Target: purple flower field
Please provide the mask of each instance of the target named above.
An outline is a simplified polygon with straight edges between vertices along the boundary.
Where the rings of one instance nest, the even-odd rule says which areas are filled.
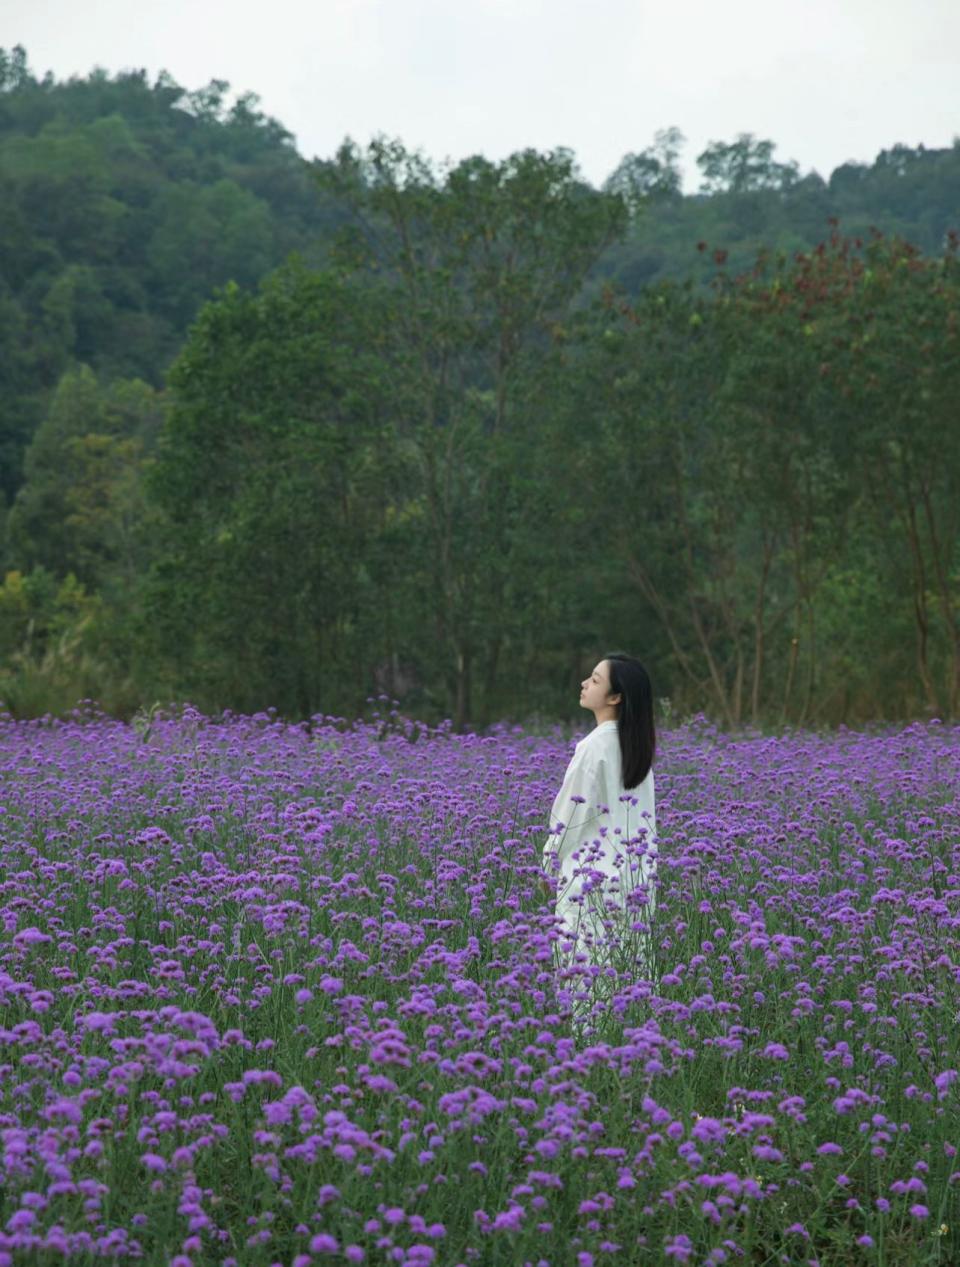
[[[263,716],[209,721],[189,709],[142,732],[88,712],[66,722],[0,720],[0,849],[4,934],[0,970],[0,1264],[115,1262],[307,1266],[315,1263],[532,1265],[673,1264],[958,1264],[960,1252],[960,730],[933,723],[891,732],[729,738],[701,721],[662,735],[657,769],[659,866],[651,979],[640,979],[628,934],[606,970],[562,958],[538,871],[547,814],[571,750],[571,740],[508,728],[468,737],[389,716],[358,724],[317,717],[309,728]]]

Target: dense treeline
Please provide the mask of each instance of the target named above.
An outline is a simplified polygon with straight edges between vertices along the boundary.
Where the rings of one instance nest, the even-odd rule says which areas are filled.
[[[707,241],[726,249],[731,270],[739,271],[751,267],[759,249],[792,254],[811,250],[823,238],[829,219],[838,220],[852,237],[866,237],[875,229],[911,242],[926,254],[941,254],[960,214],[960,143],[939,151],[897,144],[879,154],[873,163],[846,162],[825,178],[813,171],[802,175],[795,164],[777,161],[772,143],[747,135],[710,145],[697,160],[702,179],[700,192],[687,196],[680,195],[678,161],[682,137],[675,129],[666,129],[650,149],[626,157],[606,185],[623,194],[634,212],[630,231],[603,259],[603,271],[631,294],[659,281],[693,276],[702,282],[710,279],[709,258],[695,259],[695,243]]]
[[[292,252],[318,252],[337,224],[337,212],[321,195],[285,129],[261,112],[251,93],[227,107],[227,84],[219,81],[189,93],[164,74],[151,84],[142,71],[111,77],[102,72],[61,83],[31,75],[22,49],[0,54],[0,407],[3,411],[0,489],[11,500],[23,478],[23,454],[61,376],[77,363],[86,364],[107,381],[136,377],[158,388],[201,303],[229,280],[250,287]]]
[[[117,710],[184,695],[209,708],[354,711],[370,692],[389,692],[414,711],[453,715],[458,724],[566,710],[585,659],[616,643],[643,651],[675,709],[707,709],[727,723],[836,721],[957,711],[960,704],[958,243],[960,152],[889,151],[870,168],[842,167],[826,183],[773,159],[773,146],[745,136],[700,155],[706,194],[679,193],[679,133],[660,133],[652,149],[628,156],[600,191],[582,182],[571,154],[523,152],[498,165],[476,157],[444,171],[386,141],[309,166],[250,96],[227,109],[225,84],[188,94],[163,75],[37,82],[18,51],[0,58],[0,367],[6,579],[0,590],[0,698],[20,714],[62,708],[91,695]]]

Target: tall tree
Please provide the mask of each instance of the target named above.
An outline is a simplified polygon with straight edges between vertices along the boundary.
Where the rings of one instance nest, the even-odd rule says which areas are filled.
[[[163,420],[163,401],[149,385],[136,380],[101,384],[90,368],[82,365],[62,376],[49,408],[28,449],[25,462],[25,478],[9,514],[7,552],[12,562],[25,571],[39,567],[58,577],[72,573],[88,586],[99,587],[118,577],[129,587],[146,562],[140,525],[145,514],[141,477]]]
[[[364,153],[348,144],[323,174],[324,181],[355,208],[356,230],[343,245],[341,261],[385,278],[398,294],[396,340],[406,422],[402,433],[418,467],[424,510],[419,519],[423,609],[434,611],[435,637],[452,698],[455,722],[461,726],[475,714],[474,687],[478,672],[489,696],[511,634],[508,597],[526,541],[542,521],[543,491],[526,478],[536,441],[529,391],[530,369],[547,346],[551,332],[566,319],[600,253],[623,231],[626,211],[620,197],[594,191],[581,180],[570,153],[523,151],[498,164],[476,156],[442,173],[398,143],[379,140]]]
[[[821,323],[826,371],[834,382],[840,425],[856,449],[864,479],[864,501],[877,528],[886,531],[892,516],[909,566],[911,600],[915,621],[916,667],[929,711],[955,717],[960,711],[960,361],[960,239],[954,233],[940,259],[923,258],[911,244],[877,237],[862,254],[837,237],[831,249],[807,263],[812,319]],[[839,292],[845,298],[843,318],[837,317],[835,298]]]
[[[769,140],[759,140],[751,133],[740,133],[733,142],[712,141],[696,159],[702,174],[702,191],[711,194],[722,192],[740,194],[767,189],[786,189],[796,182],[799,174],[798,165],[793,161],[782,163],[773,159],[775,143]]]
[[[166,679],[205,705],[261,708],[270,704],[304,715],[324,705],[348,707],[363,691],[368,638],[378,615],[367,574],[373,562],[367,551],[388,514],[382,483],[390,462],[384,410],[390,387],[382,347],[391,321],[377,312],[375,295],[352,290],[328,274],[311,274],[294,264],[278,272],[254,295],[233,287],[203,309],[185,349],[170,375],[174,406],[148,483],[161,516],[156,559],[143,594],[145,621],[141,634]]]
[[[679,160],[685,140],[683,133],[675,126],[657,131],[653,145],[641,151],[628,153],[604,183],[604,190],[621,196],[627,204],[632,218],[636,217],[650,201],[678,197],[682,189],[682,175],[679,165]]]

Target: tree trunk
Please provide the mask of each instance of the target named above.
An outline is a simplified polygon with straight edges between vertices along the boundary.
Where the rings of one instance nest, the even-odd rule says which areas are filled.
[[[492,638],[488,650],[485,676],[484,681],[484,697],[482,701],[482,715],[484,719],[489,720],[491,716],[491,702],[494,698],[496,693],[497,677],[502,641],[502,637],[498,634]]]
[[[455,731],[461,733],[471,718],[472,710],[471,692],[472,680],[472,653],[470,649],[462,648],[457,652],[456,671],[456,698],[454,720]]]
[[[939,604],[950,643],[949,716],[951,720],[956,716],[960,691],[960,630],[954,609],[952,587],[944,563],[944,552],[949,559],[951,551],[942,551],[939,533],[928,486],[924,483],[921,488],[921,492],[937,583],[937,592]]]
[[[764,540],[764,548],[763,563],[754,616],[754,625],[755,629],[753,678],[751,696],[751,718],[754,725],[758,724],[760,707],[760,690],[765,649],[764,607],[767,581],[772,558],[773,547],[769,540]]]
[[[705,684],[701,677],[695,672],[689,656],[680,643],[674,621],[664,600],[644,568],[631,556],[629,560],[629,569],[641,592],[654,609],[663,626],[678,664],[689,681],[698,692],[702,690]]]
[[[694,561],[693,543],[684,496],[684,477],[681,460],[677,457],[675,464],[677,510],[683,535],[683,556],[688,580],[688,604],[692,621],[718,702],[725,718],[732,727],[736,725],[729,695],[719,666],[705,631],[696,602],[695,591],[699,579]]]
[[[803,725],[808,717],[812,706],[815,677],[816,655],[815,620],[813,605],[810,599],[805,599],[804,604],[806,610],[807,642],[809,649],[807,664],[807,679],[805,693],[798,724]]]
[[[914,574],[914,610],[917,633],[917,667],[931,713],[935,715],[939,710],[936,688],[930,672],[928,654],[929,632],[929,618],[926,595],[927,588],[926,573],[916,520],[915,506],[911,503],[908,510],[906,521]]]
[[[781,713],[781,724],[785,723],[788,716],[789,702],[796,668],[799,645],[799,637],[795,635],[791,640],[791,645]]]

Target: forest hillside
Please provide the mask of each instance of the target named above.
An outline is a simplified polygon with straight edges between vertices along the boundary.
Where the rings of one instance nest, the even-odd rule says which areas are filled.
[[[0,697],[15,712],[61,711],[86,694],[118,712],[185,695],[209,708],[350,709],[378,691],[463,724],[561,709],[585,659],[610,641],[642,649],[675,708],[712,711],[729,723],[955,713],[960,700],[956,234],[960,219],[960,151],[892,146],[867,163],[806,175],[752,134],[712,143],[698,159],[701,189],[682,193],[678,165],[684,138],[669,127],[625,157],[600,190],[582,181],[573,154],[523,151],[499,164],[475,157],[446,170],[386,139],[307,162],[282,124],[217,79],[198,91],[136,71],[59,81],[34,74],[22,48],[0,53]]]

